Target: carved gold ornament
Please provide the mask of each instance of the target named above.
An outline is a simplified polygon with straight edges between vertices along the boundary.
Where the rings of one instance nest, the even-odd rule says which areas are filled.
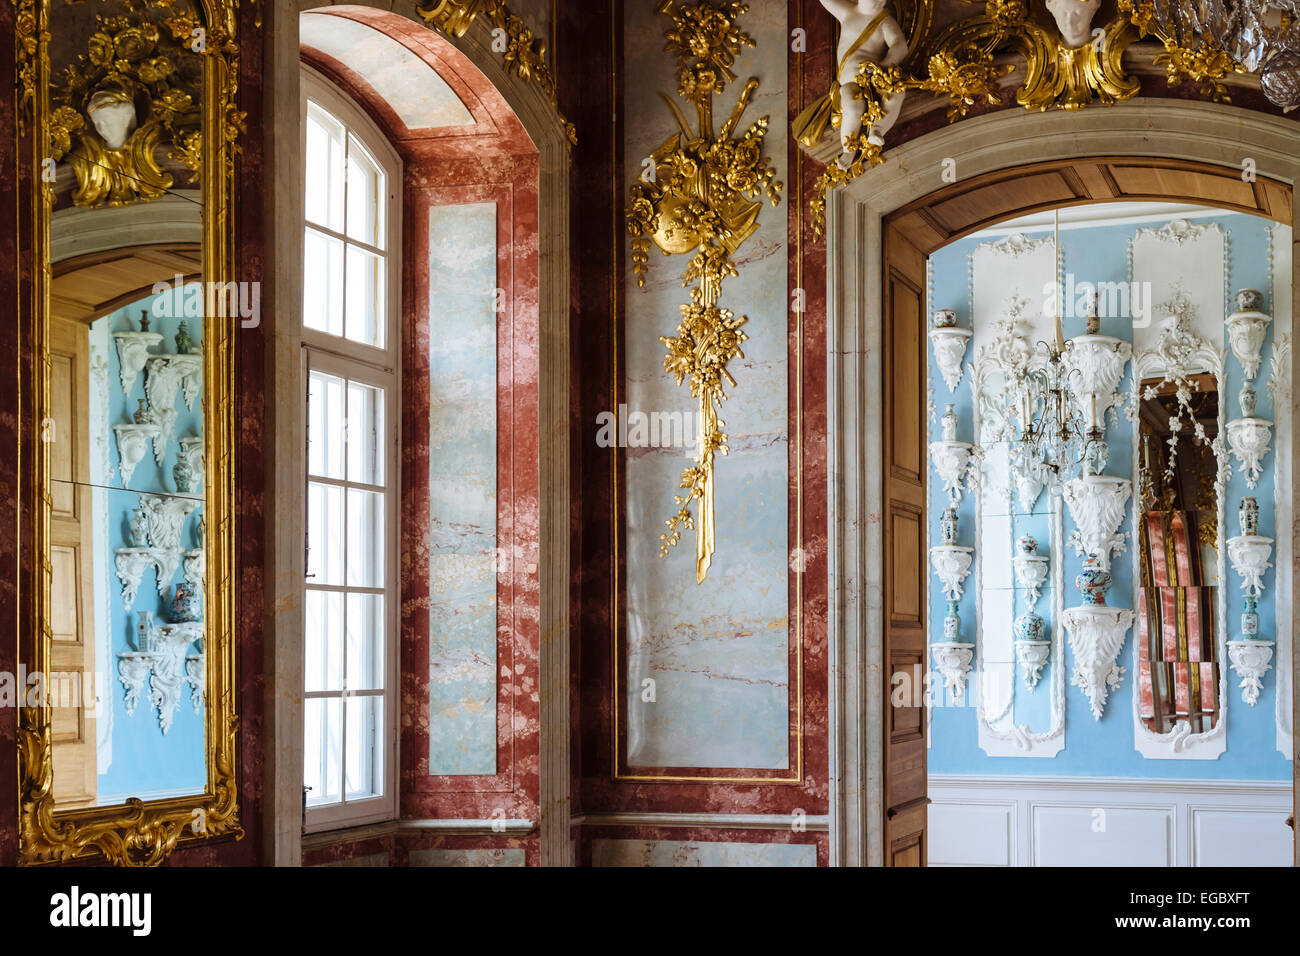
[[[522,19],[512,13],[502,0],[426,0],[416,6],[416,12],[432,28],[450,37],[459,39],[466,34],[476,17],[482,15],[492,24],[492,50],[501,54],[507,69],[525,81],[534,81],[559,111],[554,77],[545,60],[546,45],[543,40],[534,38],[533,32]],[[569,148],[577,144],[576,128],[560,115]]]
[[[152,97],[145,124],[153,123],[160,143],[176,131],[181,139],[170,144],[194,159],[203,198],[202,274],[212,283],[234,281],[233,218],[234,157],[244,118],[237,106],[239,0],[194,0],[184,13],[176,0],[115,0],[102,6],[133,22],[101,21],[78,77],[95,77],[81,87],[85,100],[51,71],[50,0],[24,0],[19,10],[18,125],[24,180],[32,185],[20,193],[18,221],[32,278],[18,287],[17,306],[21,348],[31,356],[33,369],[23,378],[22,420],[28,424],[19,481],[21,505],[32,518],[20,584],[18,658],[29,674],[50,674],[53,647],[50,550],[53,467],[50,442],[40,440],[40,424],[51,416],[50,242],[53,188],[41,175],[56,146],[74,153],[92,119],[83,113],[96,93],[95,110],[114,110],[100,123],[128,149],[132,134],[120,94]],[[120,866],[159,865],[179,844],[219,837],[241,837],[236,766],[237,718],[235,702],[235,571],[233,322],[209,315],[203,334],[204,438],[205,590],[205,760],[208,776],[202,794],[157,800],[128,799],[124,805],[61,810],[55,804],[51,706],[47,695],[20,701],[17,732],[19,776],[19,862],[25,865],[103,859]],[[202,87],[176,89],[177,64],[161,51],[169,41],[144,26],[158,15],[203,28]],[[198,119],[192,130],[181,117],[192,105]],[[127,202],[149,198],[141,192],[117,194]],[[112,204],[114,186],[109,178],[102,199]],[[71,109],[83,118],[81,128],[61,109]]]
[[[957,20],[930,37],[928,29],[911,38],[911,53],[901,67],[884,68],[871,62],[862,63],[854,82],[866,102],[861,130],[869,130],[890,96],[904,90],[920,90],[949,97],[948,122],[959,120],[978,104],[999,105],[1004,99],[998,83],[1008,74],[1022,70],[1014,101],[1028,110],[1078,110],[1097,102],[1107,106],[1137,95],[1141,84],[1124,68],[1123,57],[1133,43],[1149,36],[1165,46],[1154,62],[1164,67],[1169,86],[1191,83],[1197,95],[1218,102],[1229,102],[1224,77],[1244,70],[1215,38],[1204,38],[1194,47],[1183,47],[1157,24],[1155,0],[1118,0],[1117,15],[1109,22],[1090,30],[1097,0],[1046,0],[1044,7],[1051,15],[1044,25],[1032,18],[1027,0],[986,0],[983,13]],[[884,160],[883,147],[858,136],[859,153],[847,169],[832,162],[815,184],[810,200],[815,238],[824,230],[827,191],[847,184]],[[935,0],[891,0],[902,23],[931,23]]]
[[[735,24],[748,9],[745,3],[661,0],[655,10],[672,18],[665,49],[675,54],[679,96],[695,107],[697,123],[694,131],[677,105],[661,92],[679,128],[653,153],[641,180],[633,184],[626,216],[638,286],[644,287],[651,243],[668,255],[694,253],[683,277],[683,286],[693,286],[675,335],[660,337],[667,349],[663,365],[680,386],[686,382],[699,402],[702,429],[695,464],[682,473],[676,513],[664,522],[669,530],[661,536],[661,557],[678,544],[683,530],[696,530],[696,583],[704,582],[715,548],[714,509],[714,456],[728,453],[727,438],[717,409],[737,383],[727,368],[732,358],[743,357],[744,318],[719,305],[723,279],[739,274],[731,257],[756,229],[764,194],[773,206],[779,204],[781,187],[769,158],[763,155],[769,118],[758,119],[737,135],[741,119],[759,83],[755,78],[747,80],[728,119],[715,134],[712,99],[738,78],[732,70],[737,56],[755,42]]]
[[[162,168],[158,153],[196,173],[201,164],[202,136],[199,128],[203,57],[193,47],[207,45],[195,11],[185,0],[121,0],[120,13],[96,14],[96,28],[76,62],[66,65],[53,82],[49,128],[53,160],[69,160],[78,182],[72,201],[80,207],[122,206],[159,197],[174,185],[173,176]]]

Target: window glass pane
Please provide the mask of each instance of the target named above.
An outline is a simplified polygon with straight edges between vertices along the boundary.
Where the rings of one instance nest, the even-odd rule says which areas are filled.
[[[331,690],[342,691],[344,659],[343,649],[344,594],[336,592],[323,592],[307,588],[305,602],[305,689],[308,693]],[[351,624],[349,619],[349,641],[351,638]]]
[[[311,788],[307,795],[308,806],[336,803],[341,799],[342,733],[342,701],[338,698],[313,698],[305,701],[304,715],[305,727],[304,785]]]
[[[354,136],[349,136],[347,179],[347,234],[349,238],[380,248],[384,248],[382,214],[385,189],[385,178],[378,165],[360,142]]]
[[[309,101],[306,125],[305,164],[306,169],[305,200],[306,219],[337,232],[342,232],[344,227],[344,186],[345,130],[341,124],[316,104]]]
[[[365,594],[348,594],[347,599],[347,686],[349,690],[378,690],[384,687],[384,666],[385,604],[383,595]]]
[[[308,488],[308,537],[307,582],[318,585],[342,585],[344,581],[344,489],[310,481]]]
[[[353,489],[347,489],[348,538],[347,587],[384,587],[385,494]]]
[[[307,227],[304,244],[304,301],[303,322],[306,327],[335,335],[343,335],[344,277],[344,242]]]
[[[309,378],[308,473],[313,476],[342,480],[344,476],[344,465],[346,428],[344,415],[345,381],[340,377],[313,370]]]
[[[383,789],[383,698],[376,696],[347,698],[346,745],[346,793],[349,800],[382,795]]]
[[[347,479],[352,482],[377,485],[384,484],[384,456],[384,389],[356,382],[348,382],[348,460]]]
[[[383,321],[385,310],[383,277],[384,259],[350,244],[347,248],[346,315],[346,337],[351,340],[379,348],[385,348]]]

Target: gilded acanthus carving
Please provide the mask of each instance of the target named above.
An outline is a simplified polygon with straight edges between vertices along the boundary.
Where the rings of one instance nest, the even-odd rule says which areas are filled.
[[[453,38],[463,38],[477,16],[483,15],[493,26],[493,50],[500,53],[507,69],[523,80],[535,82],[547,96],[554,107],[558,104],[554,77],[545,59],[546,43],[535,37],[532,31],[521,18],[513,14],[502,0],[426,0],[416,6],[416,11],[429,26]],[[577,142],[575,126],[559,116],[570,149]]]
[[[656,9],[674,21],[666,33],[668,50],[675,53],[679,96],[696,108],[696,128],[692,131],[679,109],[665,96],[679,127],[650,157],[654,171],[632,185],[627,218],[637,285],[644,286],[650,248],[653,243],[666,254],[693,254],[683,276],[683,286],[693,286],[675,335],[660,337],[667,350],[663,365],[680,386],[686,381],[698,402],[702,427],[695,464],[683,471],[680,486],[687,494],[674,496],[678,511],[665,522],[669,531],[661,535],[661,557],[679,542],[683,530],[696,530],[696,583],[704,581],[715,549],[714,514],[714,458],[728,453],[727,438],[717,409],[727,397],[725,389],[737,384],[727,367],[748,337],[740,328],[748,320],[719,305],[723,279],[739,274],[732,256],[757,228],[763,196],[777,206],[782,186],[775,178],[775,169],[763,152],[769,119],[763,116],[738,133],[741,119],[759,83],[748,79],[725,123],[715,132],[712,99],[738,78],[731,69],[742,49],[754,46],[753,39],[737,27],[736,20],[749,9],[744,3],[662,0]]]

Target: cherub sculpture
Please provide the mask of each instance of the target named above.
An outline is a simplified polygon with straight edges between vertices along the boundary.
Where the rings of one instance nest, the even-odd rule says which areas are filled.
[[[831,89],[795,120],[794,135],[799,142],[809,147],[815,146],[838,114],[843,152],[837,162],[847,170],[858,153],[860,133],[866,106],[855,80],[861,66],[868,62],[887,68],[901,63],[909,51],[903,32],[890,13],[885,0],[819,0],[840,23],[836,77]],[[867,130],[867,141],[874,146],[883,146],[885,133],[894,125],[901,110],[904,94],[900,91],[887,97],[884,102],[884,115]]]

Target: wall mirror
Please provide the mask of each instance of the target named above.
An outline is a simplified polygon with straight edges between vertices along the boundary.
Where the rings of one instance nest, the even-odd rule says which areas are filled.
[[[240,119],[233,105],[235,60],[233,0],[43,0],[35,5],[35,42],[20,133],[30,166],[25,197],[30,204],[32,287],[24,331],[31,375],[26,410],[35,455],[24,471],[24,510],[32,533],[20,658],[30,678],[20,720],[22,860],[31,864],[101,856],[116,864],[158,864],[179,842],[240,835],[234,773],[232,445],[231,330],[251,318],[256,293],[235,281],[230,260],[232,156]]]
[[[1188,375],[1189,388],[1180,404],[1177,385],[1157,378],[1144,379],[1139,385],[1138,558],[1140,576],[1137,638],[1139,717],[1154,734],[1169,734],[1185,723],[1187,734],[1199,734],[1212,730],[1220,719],[1217,602],[1219,579],[1219,512],[1217,486],[1219,469],[1213,443],[1219,432],[1219,396],[1217,379],[1209,373]]]

